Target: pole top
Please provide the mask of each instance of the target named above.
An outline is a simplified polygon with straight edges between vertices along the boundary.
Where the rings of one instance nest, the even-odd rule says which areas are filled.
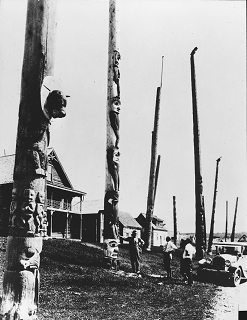
[[[198,47],[196,47],[192,50],[191,55],[192,57],[196,52],[198,49]]]
[[[218,163],[220,161],[222,157],[221,157],[216,160]]]
[[[162,87],[162,83],[163,73],[163,62],[164,56],[162,56],[162,61],[161,74],[161,80],[160,87]]]

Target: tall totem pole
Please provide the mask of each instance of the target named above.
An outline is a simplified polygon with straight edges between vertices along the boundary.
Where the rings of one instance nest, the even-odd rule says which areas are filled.
[[[197,257],[203,257],[203,252],[206,248],[205,230],[205,212],[203,202],[203,191],[201,171],[200,152],[200,139],[198,114],[197,105],[196,83],[195,68],[194,59],[194,55],[198,48],[196,47],[192,50],[190,59],[191,65],[191,73],[192,95],[193,122],[194,149],[194,156],[195,178],[195,192],[196,214],[196,253]]]
[[[107,130],[106,153],[106,173],[105,186],[104,209],[104,232],[105,254],[110,258],[117,259],[118,245],[118,212],[119,190],[119,159],[120,155],[119,146],[119,115],[121,103],[120,98],[120,77],[119,64],[121,57],[119,51],[117,40],[117,33],[116,0],[109,0],[109,37],[108,60],[108,78],[106,126]]]
[[[10,209],[9,234],[7,241],[7,246],[5,268],[3,284],[3,294],[0,312],[0,319],[9,320],[21,319],[25,320],[29,319],[33,320],[37,318],[36,310],[38,305],[39,291],[39,273],[40,255],[42,248],[42,238],[46,222],[46,215],[44,206],[46,193],[47,149],[49,142],[49,128],[51,118],[58,118],[66,116],[66,98],[56,85],[56,80],[52,77],[54,60],[55,11],[56,1],[52,0],[29,0],[27,8],[25,43],[21,85],[21,90],[16,147],[16,153],[14,171],[14,179]]]

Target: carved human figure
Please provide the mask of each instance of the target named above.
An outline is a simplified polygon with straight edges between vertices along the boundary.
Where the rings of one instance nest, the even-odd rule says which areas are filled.
[[[40,234],[43,229],[43,223],[44,213],[44,209],[45,193],[43,192],[38,192],[36,200],[35,220],[35,222],[34,220],[36,228],[36,233]]]
[[[27,235],[30,234],[34,234],[35,232],[34,215],[36,207],[35,196],[36,198],[35,191],[31,189],[25,189],[23,193],[23,201],[21,207],[21,214],[23,225]]]
[[[119,115],[121,103],[119,99],[115,97],[112,100],[111,110],[109,114],[110,122],[112,128],[116,138],[115,147],[118,148],[119,142]]]
[[[120,53],[116,50],[114,50],[113,55],[113,80],[117,86],[117,95],[119,99],[120,97],[120,85],[119,81],[120,77],[119,64],[119,60],[120,62],[121,57]]]
[[[10,207],[9,225],[10,227],[14,227],[16,224],[16,212],[18,205],[18,195],[17,190],[18,189],[14,188],[12,190],[12,197]]]
[[[41,112],[43,112],[43,116],[37,116],[32,119],[32,121],[26,120],[25,128],[21,128],[19,137],[18,146],[23,148],[23,153],[17,152],[16,155],[18,166],[15,166],[14,179],[22,178],[26,175],[26,171],[30,171],[34,172],[39,175],[45,176],[47,170],[48,160],[46,150],[49,144],[50,136],[49,130],[50,122],[51,118],[61,118],[65,117],[66,113],[66,108],[67,102],[66,98],[63,93],[59,90],[52,90],[48,95],[45,101],[44,107]],[[26,156],[27,154],[27,159],[30,165],[26,165]]]
[[[113,182],[113,186],[115,191],[119,191],[119,161],[120,153],[118,149],[119,148],[112,147],[114,148],[109,148],[107,151],[107,158],[108,170],[112,178]]]
[[[47,215],[46,211],[44,211],[43,214],[43,224],[42,235],[43,237],[47,237],[48,222]]]
[[[118,237],[118,207],[119,195],[117,191],[112,190],[105,193],[104,206],[105,232],[105,238],[112,239],[117,239]]]

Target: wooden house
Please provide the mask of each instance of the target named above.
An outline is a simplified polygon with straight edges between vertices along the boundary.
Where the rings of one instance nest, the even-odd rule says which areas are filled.
[[[104,239],[103,237],[104,217],[104,213],[103,209],[104,209],[103,199],[101,200],[91,200],[84,201],[83,208],[82,231],[83,229],[82,236],[82,241],[87,242],[96,242],[103,243]],[[132,231],[136,229],[138,236],[141,236],[141,230],[142,228],[138,222],[127,212],[119,211],[119,233],[124,237],[131,236]]]
[[[162,246],[164,245],[166,241],[166,237],[169,235],[168,232],[168,231],[165,226],[164,220],[161,219],[154,215],[152,219],[152,229],[151,242],[151,246]],[[138,223],[142,226],[142,234],[143,236],[145,232],[146,222],[146,216],[144,213],[140,213],[138,217],[136,219]]]
[[[86,194],[85,192],[79,191],[74,189],[54,149],[52,148],[48,148],[48,159],[49,159],[47,175],[47,184],[46,189],[47,199],[45,205],[48,221],[48,236],[56,238],[66,238],[81,239],[82,235],[82,203]],[[0,157],[0,235],[5,236],[8,234],[9,209],[10,207],[12,190],[13,186],[13,172],[14,170],[15,154]]]

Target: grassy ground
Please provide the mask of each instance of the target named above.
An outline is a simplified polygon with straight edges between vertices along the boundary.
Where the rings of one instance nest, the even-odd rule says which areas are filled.
[[[45,240],[41,257],[41,264],[40,268],[41,276],[39,315],[39,320],[75,320],[79,319],[90,320],[125,320],[129,319],[134,320],[178,320],[188,319],[192,320],[209,319],[213,303],[213,299],[219,288],[213,284],[208,284],[195,281],[192,287],[185,285],[179,273],[179,260],[176,256],[172,261],[172,266],[174,279],[170,280],[150,277],[151,274],[165,275],[162,264],[162,252],[142,252],[142,264],[141,268],[142,278],[127,277],[131,271],[127,246],[120,247],[120,263],[122,272],[116,273],[102,267],[102,249],[100,245],[83,244],[73,241],[52,239],[54,240]],[[196,268],[196,261],[193,268]]]

